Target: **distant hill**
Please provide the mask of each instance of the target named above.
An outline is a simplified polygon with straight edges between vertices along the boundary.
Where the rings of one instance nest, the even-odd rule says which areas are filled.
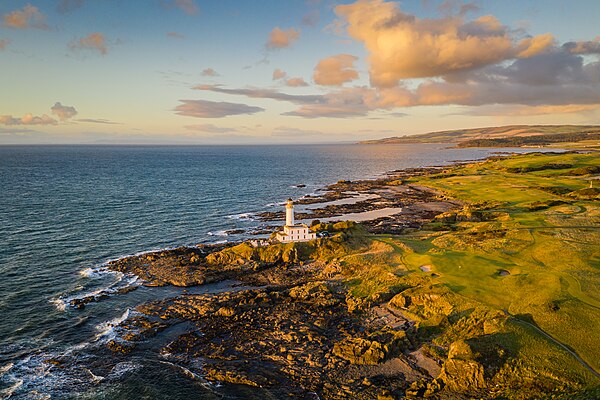
[[[406,143],[455,143],[461,147],[496,147],[530,145],[542,145],[550,143],[587,140],[588,139],[598,139],[600,134],[600,125],[511,125],[507,126],[439,131],[416,135],[391,137],[382,139],[363,141],[359,144],[383,144]]]

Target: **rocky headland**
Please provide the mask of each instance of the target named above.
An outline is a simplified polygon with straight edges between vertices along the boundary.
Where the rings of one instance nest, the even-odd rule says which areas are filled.
[[[490,188],[455,197],[444,188],[477,180],[477,168],[507,173],[500,160],[455,167],[397,171],[377,180],[337,182],[322,197],[300,200],[306,205],[325,204],[322,208],[312,208],[299,218],[329,220],[312,222],[311,229],[328,235],[306,243],[244,242],[186,247],[136,255],[107,263],[108,269],[138,276],[145,285],[193,287],[223,281],[235,282],[221,292],[206,294],[187,293],[138,305],[135,314],[115,327],[119,334],[106,345],[116,358],[126,357],[165,332],[178,332],[154,350],[210,382],[260,388],[278,398],[323,399],[393,399],[423,397],[442,399],[498,398],[539,398],[554,393],[560,398],[591,398],[598,394],[594,369],[558,340],[541,330],[568,309],[568,297],[539,292],[543,306],[512,303],[503,308],[476,287],[485,281],[487,291],[500,290],[500,296],[509,296],[498,285],[507,285],[523,301],[519,291],[526,280],[523,250],[531,247],[518,220],[551,218],[553,225],[562,220],[546,211],[553,207],[583,218],[581,209],[593,212],[584,227],[596,224],[597,198],[578,200],[569,194],[581,189],[578,176],[564,192],[553,191],[521,200],[517,205],[476,196],[500,185],[491,181]],[[331,222],[338,216],[395,206],[402,211],[367,223]],[[538,183],[519,171],[511,173],[510,189],[521,190],[515,182],[525,176],[527,184]],[[587,230],[579,244],[586,247],[596,236]],[[534,271],[542,261],[551,263],[537,250]],[[363,195],[363,201],[326,204]],[[278,214],[262,214],[264,220],[278,219]],[[536,240],[550,240],[547,233]],[[546,171],[537,167],[532,172]]]

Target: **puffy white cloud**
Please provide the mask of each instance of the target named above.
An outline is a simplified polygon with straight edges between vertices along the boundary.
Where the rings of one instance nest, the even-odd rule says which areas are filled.
[[[27,29],[31,28],[42,29],[49,29],[45,22],[45,16],[41,13],[37,7],[27,4],[23,9],[14,11],[4,15],[3,18],[3,24],[7,27],[19,29]]]
[[[300,31],[293,28],[286,30],[276,27],[270,32],[268,40],[266,46],[269,49],[279,49],[288,47],[300,37]]]
[[[69,47],[73,50],[82,49],[86,49],[98,52],[103,55],[107,54],[108,50],[104,34],[99,32],[94,32],[85,37],[71,43]]]
[[[248,114],[252,114],[263,111],[265,110],[260,107],[250,106],[245,104],[225,102],[218,102],[202,100],[180,100],[181,104],[175,108],[176,114],[186,116],[200,118],[220,118],[232,115]]]
[[[553,45],[555,39],[549,34],[530,37],[520,40],[515,36],[514,32],[491,15],[483,16],[471,21],[465,22],[463,16],[451,16],[435,19],[421,19],[401,11],[395,2],[389,2],[382,0],[360,0],[352,4],[336,6],[335,12],[346,25],[348,33],[351,37],[364,43],[369,53],[370,77],[372,84],[379,87],[392,87],[401,79],[435,77],[466,70],[472,70],[518,57],[530,57],[545,51]]]
[[[56,102],[54,106],[50,107],[53,114],[57,116],[60,120],[61,121],[65,121],[71,118],[76,115],[77,115],[77,111],[74,107],[70,106],[63,106],[60,102]]]
[[[346,54],[340,54],[320,60],[314,70],[313,79],[318,85],[339,86],[356,79],[358,79],[358,73],[354,68],[353,64],[358,58],[352,55]]]

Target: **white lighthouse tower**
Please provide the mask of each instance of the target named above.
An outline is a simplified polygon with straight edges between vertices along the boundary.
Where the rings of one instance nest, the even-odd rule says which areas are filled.
[[[307,225],[303,224],[296,224],[294,216],[294,207],[292,199],[288,199],[286,206],[286,221],[282,232],[278,232],[276,236],[279,241],[284,243],[293,242],[301,242],[316,239],[316,233],[310,231]]]
[[[294,208],[292,199],[291,198],[287,200],[286,207],[286,226],[293,226],[295,225],[294,212]]]

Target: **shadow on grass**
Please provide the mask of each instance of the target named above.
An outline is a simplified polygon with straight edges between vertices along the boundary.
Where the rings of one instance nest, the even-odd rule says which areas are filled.
[[[517,335],[510,333],[493,333],[465,340],[473,350],[475,356],[475,360],[484,366],[484,375],[486,379],[491,379],[502,367],[510,358],[515,357],[518,353],[520,346]]]

